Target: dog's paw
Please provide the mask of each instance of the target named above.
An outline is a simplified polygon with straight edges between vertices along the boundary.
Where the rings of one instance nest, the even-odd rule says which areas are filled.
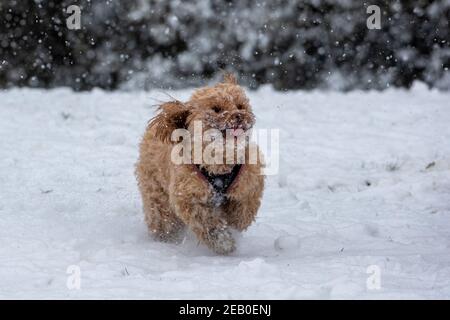
[[[236,248],[234,239],[229,229],[225,228],[226,229],[214,229],[209,232],[208,241],[208,246],[215,252],[219,254],[225,255],[233,252]]]
[[[179,244],[184,239],[185,235],[185,229],[184,225],[180,224],[170,223],[172,224],[165,225],[165,229],[161,228],[157,229],[153,229],[149,228],[149,231],[153,239],[156,241],[171,243]]]

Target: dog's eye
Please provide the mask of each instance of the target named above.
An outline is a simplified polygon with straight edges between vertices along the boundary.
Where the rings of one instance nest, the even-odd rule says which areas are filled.
[[[212,109],[214,112],[218,113],[222,111],[222,108],[218,106],[213,106]]]
[[[238,104],[237,107],[238,110],[240,110],[244,109],[244,105],[242,104]]]

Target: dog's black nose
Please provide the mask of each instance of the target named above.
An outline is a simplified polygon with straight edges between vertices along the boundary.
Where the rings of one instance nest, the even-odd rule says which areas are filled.
[[[233,116],[233,121],[237,124],[241,123],[243,118],[241,114],[239,113],[235,113]]]

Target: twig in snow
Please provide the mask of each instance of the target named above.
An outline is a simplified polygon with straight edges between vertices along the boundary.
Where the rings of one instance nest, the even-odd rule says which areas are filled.
[[[425,169],[427,169],[427,170],[435,166],[437,164],[433,161],[427,165]]]

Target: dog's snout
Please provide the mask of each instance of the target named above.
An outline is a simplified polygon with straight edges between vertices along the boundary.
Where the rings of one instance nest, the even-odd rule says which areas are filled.
[[[244,117],[240,112],[236,112],[232,114],[230,118],[230,121],[232,125],[237,127],[238,126],[242,125],[244,118]]]
[[[230,128],[240,128],[246,130],[252,125],[252,120],[245,114],[241,112],[235,112],[230,115],[228,119],[228,125],[226,125]]]

